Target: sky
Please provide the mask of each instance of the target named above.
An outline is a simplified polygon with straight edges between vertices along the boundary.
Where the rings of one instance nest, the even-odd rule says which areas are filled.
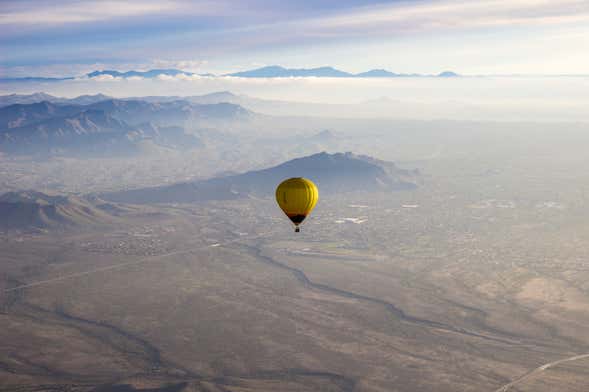
[[[274,0],[123,0],[86,1],[68,0],[0,0],[0,77],[35,76],[78,76],[96,69],[141,70],[156,68],[176,68],[195,72],[220,74],[275,64],[291,67],[306,68],[329,65],[350,72],[359,72],[375,68],[383,68],[396,72],[436,73],[447,70],[469,75],[510,74],[589,74],[589,0],[427,0],[409,1],[311,0],[284,1]]]

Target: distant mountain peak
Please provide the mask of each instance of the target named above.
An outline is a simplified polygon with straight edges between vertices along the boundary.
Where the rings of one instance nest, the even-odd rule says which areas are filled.
[[[459,77],[460,75],[452,71],[443,71],[436,76],[441,77]]]
[[[78,96],[76,99],[87,99],[85,98],[94,99],[98,99],[103,100],[112,99],[112,97],[106,95],[101,93],[99,93],[92,95],[90,94]]]
[[[200,96],[201,99],[205,100],[209,99],[220,100],[232,100],[237,98],[239,97],[235,94],[229,91],[217,91],[219,92],[214,92],[206,94]]]
[[[399,76],[399,75],[384,69],[373,69],[368,71],[356,74],[354,75],[357,77],[392,77]]]
[[[311,137],[318,140],[330,140],[334,138],[335,138],[335,134],[330,130],[329,129],[325,129],[325,130],[320,131]]]
[[[273,78],[274,77],[349,77],[353,75],[329,66],[325,66],[307,69],[305,68],[287,68],[276,65],[271,65],[252,70],[233,73],[228,75],[229,76],[250,78],[261,77]]]
[[[237,95],[230,91],[226,90],[222,91],[218,91],[203,95],[206,96],[215,95],[230,96],[234,97]]]
[[[29,95],[30,98],[35,99],[49,101],[55,98],[55,97],[46,93],[42,92],[36,92],[34,93]],[[13,97],[19,96],[16,94],[12,94]]]
[[[112,97],[99,93],[92,95],[82,95],[75,98],[66,98],[53,96],[43,92],[39,92],[28,95],[11,94],[9,95],[0,96],[0,108],[14,104],[30,104],[45,101],[57,104],[67,104],[86,105],[112,98]]]
[[[286,70],[288,69],[282,66],[276,65],[272,65],[268,66],[265,66],[257,69],[260,70]]]

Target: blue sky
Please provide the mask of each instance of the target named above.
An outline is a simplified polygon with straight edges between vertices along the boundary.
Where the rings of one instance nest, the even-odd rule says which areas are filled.
[[[38,75],[42,76],[79,75],[94,69],[112,68],[121,70],[171,67],[200,72],[222,73],[273,64],[295,67],[333,66],[353,72],[374,68],[384,68],[397,72],[435,73],[449,69],[466,74],[588,74],[589,67],[589,1],[573,0],[367,1],[353,0],[310,1],[232,0],[197,1],[188,0],[96,1],[46,1],[34,0],[0,1],[0,73],[4,76]]]

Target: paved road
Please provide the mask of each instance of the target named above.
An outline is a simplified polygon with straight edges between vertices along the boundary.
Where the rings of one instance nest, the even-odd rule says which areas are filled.
[[[563,363],[582,359],[589,358],[589,354],[581,354],[552,362],[542,365],[526,373],[520,377],[494,391],[495,392],[506,392],[510,390],[510,388],[550,368],[559,365]]]

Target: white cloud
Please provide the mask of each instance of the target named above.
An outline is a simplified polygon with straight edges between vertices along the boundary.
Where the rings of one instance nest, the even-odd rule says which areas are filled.
[[[190,75],[183,74],[179,74],[175,76],[178,80],[191,81],[199,80],[203,78],[202,76],[196,74]]]
[[[206,78],[208,77],[197,75],[198,74],[189,75],[185,74],[169,75],[161,74],[156,77],[157,80],[164,81],[198,81]]]
[[[193,59],[176,60],[162,59],[156,59],[152,60],[150,68],[173,68],[182,70],[187,71],[196,71],[200,69],[207,64],[207,60]]]
[[[352,38],[376,37],[397,38],[401,35],[408,35],[416,33],[472,29],[488,29],[510,27],[531,27],[553,25],[569,25],[589,22],[589,0],[562,0],[556,1],[542,0],[431,0],[415,2],[398,2],[393,4],[365,6],[315,17],[311,16],[284,22],[261,24],[251,24],[231,30],[230,34],[240,34],[240,45],[275,45],[287,43],[308,42],[315,44],[329,40],[341,41]]]
[[[108,82],[109,81],[120,81],[124,79],[120,77],[115,77],[111,75],[106,74],[102,74],[88,79],[90,79],[94,81],[104,82],[104,81]]]
[[[585,0],[562,0],[558,1],[536,0],[501,0],[455,1],[444,0],[435,2],[399,3],[392,5],[360,8],[342,14],[307,20],[301,23],[309,29],[305,34],[328,36],[337,34],[352,35],[365,35],[398,33],[448,29],[507,26],[559,24],[589,21],[589,2]]]
[[[165,81],[176,81],[178,80],[175,76],[163,74],[161,74],[156,77],[158,80]]]
[[[73,2],[58,4],[50,2],[37,3],[33,2],[32,7],[26,8],[22,6],[0,11],[0,25],[59,25],[73,23],[81,23],[105,20],[121,17],[126,17],[151,14],[156,14],[175,10],[182,6],[180,2],[168,0],[148,1],[109,0],[93,2]]]

